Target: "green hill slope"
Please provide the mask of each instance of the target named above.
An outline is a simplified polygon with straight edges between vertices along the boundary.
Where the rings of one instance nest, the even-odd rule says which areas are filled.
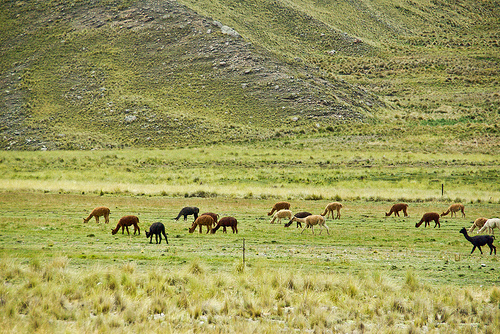
[[[389,141],[400,139],[381,129],[387,126],[408,131],[415,127],[477,143],[479,133],[496,139],[499,103],[498,8],[496,1],[473,2],[407,1],[300,1],[267,2],[263,1],[100,1],[81,0],[68,3],[61,1],[0,3],[0,105],[0,149],[83,149],[137,147],[168,147],[263,140],[282,135],[297,138],[321,133],[326,136],[353,135],[353,126],[359,135],[385,135]],[[468,128],[458,133],[456,127],[466,124]]]
[[[7,104],[2,108],[4,137],[3,148],[66,148],[87,149],[99,147],[152,146],[156,147],[267,138],[284,128],[300,127],[313,121],[326,124],[351,119],[365,119],[365,111],[380,103],[376,97],[345,82],[322,79],[306,66],[286,63],[277,59],[273,54],[238,37],[223,33],[225,27],[174,2],[140,2],[136,4],[119,6],[80,1],[72,6],[53,2],[47,4],[3,3],[4,29],[2,63],[2,95]],[[361,101],[352,96],[362,96]]]

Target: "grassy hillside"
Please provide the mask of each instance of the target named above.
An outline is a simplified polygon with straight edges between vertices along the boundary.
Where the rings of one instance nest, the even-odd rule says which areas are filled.
[[[471,149],[488,145],[487,151],[497,148],[499,98],[498,5],[496,1],[450,3],[437,1],[348,2],[182,1],[178,2],[132,1],[95,1],[82,0],[69,3],[59,1],[33,2],[0,2],[0,90],[1,106],[0,149],[85,149],[139,147],[173,147],[233,142],[261,141],[280,136],[299,141],[319,137],[329,139],[342,137],[341,142],[350,142],[352,138],[384,138],[384,143],[398,143],[410,133],[416,149],[452,147],[457,143]],[[224,33],[226,26],[235,29],[240,37]]]
[[[377,95],[390,107],[376,113],[375,118],[387,125],[412,133],[425,129],[422,133],[445,134],[447,146],[455,147],[448,139],[462,143],[471,142],[488,145],[497,140],[498,132],[500,97],[498,90],[500,68],[499,35],[498,31],[500,14],[498,1],[376,1],[291,1],[275,2],[257,1],[241,3],[236,1],[222,0],[207,2],[183,0],[202,14],[216,13],[218,19],[228,22],[249,39],[288,59],[299,56],[309,64],[315,64],[331,78],[344,80]],[[335,38],[335,33],[347,40],[361,42],[352,44],[367,51],[363,53],[339,42],[342,38]],[[278,16],[287,16],[277,24]],[[391,141],[396,139],[389,135]]]

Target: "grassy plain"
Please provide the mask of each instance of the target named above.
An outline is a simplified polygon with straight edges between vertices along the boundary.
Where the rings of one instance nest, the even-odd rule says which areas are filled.
[[[312,141],[308,144],[297,146],[293,143],[262,147],[230,146],[217,146],[168,150],[130,150],[74,152],[69,151],[43,152],[0,152],[2,189],[25,189],[54,192],[160,195],[170,197],[215,197],[295,199],[387,200],[392,201],[403,200],[422,201],[427,200],[444,201],[489,202],[498,203],[500,199],[500,190],[498,186],[498,156],[488,153],[462,154],[454,151],[444,155],[438,152],[404,152],[390,150],[386,148],[359,150],[346,149],[327,142]],[[444,184],[444,196],[440,193]]]
[[[479,216],[499,216],[494,156],[478,154],[454,156],[413,153],[403,158],[389,152],[314,152],[306,150],[214,147],[161,151],[32,152],[1,152],[0,233],[0,274],[5,282],[0,289],[1,328],[3,332],[188,332],[239,333],[280,331],[398,333],[496,333],[500,325],[500,300],[498,256],[490,256],[488,247],[469,256],[472,246],[458,231]],[[277,199],[289,199],[295,212],[305,210],[320,214],[330,200],[342,200],[344,207],[341,220],[327,220],[330,234],[306,231],[269,224],[268,210]],[[189,222],[173,221],[181,207],[195,204],[203,210],[236,217],[239,222],[239,234],[188,234]],[[441,229],[413,227],[425,211],[443,212],[455,199],[465,203],[467,218],[443,217]],[[141,236],[110,235],[120,216],[134,214],[140,217]],[[169,244],[150,244],[143,232],[152,222],[163,221],[169,234]],[[110,225],[81,222],[99,204],[111,207]],[[408,200],[410,217],[383,217],[391,204],[398,200]],[[444,198],[440,193],[440,183],[446,183]],[[418,184],[425,183],[437,186],[430,190]],[[245,263],[243,267],[243,239],[245,243]]]

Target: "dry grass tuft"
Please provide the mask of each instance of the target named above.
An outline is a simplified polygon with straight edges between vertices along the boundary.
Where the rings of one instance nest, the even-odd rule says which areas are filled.
[[[378,285],[385,280],[380,274],[368,275],[306,274],[294,273],[293,278],[282,271],[247,268],[246,273],[217,272],[199,271],[201,266],[197,261],[184,266],[186,277],[171,273],[166,269],[155,269],[148,272],[122,270],[125,266],[115,265],[98,274],[92,271],[96,268],[78,269],[66,264],[59,280],[43,280],[44,272],[31,263],[20,265],[3,258],[0,262],[1,275],[14,271],[18,273],[17,279],[10,275],[9,283],[0,287],[0,306],[2,327],[8,331],[13,329],[46,332],[65,330],[80,331],[154,330],[158,326],[176,328],[175,332],[189,332],[193,328],[210,333],[225,331],[248,333],[256,331],[265,332],[285,330],[323,332],[333,329],[343,332],[398,332],[403,328],[410,333],[438,327],[441,333],[451,333],[462,330],[465,324],[480,323],[482,332],[492,332],[500,312],[498,308],[499,295],[498,288],[469,288],[466,293],[449,289],[444,295],[442,288],[421,288],[412,272],[408,272],[405,282],[400,286],[395,284],[381,290]],[[40,262],[40,267],[47,265],[60,266],[61,259]],[[80,286],[81,294],[68,293],[68,286]],[[137,282],[135,291],[128,288],[130,282]],[[179,292],[172,294],[164,285],[170,286]],[[38,283],[25,285],[27,278]],[[127,279],[117,279],[121,275],[127,275]],[[98,284],[89,285],[90,280]]]

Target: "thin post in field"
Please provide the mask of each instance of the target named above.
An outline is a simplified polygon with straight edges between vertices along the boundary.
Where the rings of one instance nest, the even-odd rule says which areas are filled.
[[[243,271],[245,267],[245,240],[243,237],[243,245],[242,249],[243,261]]]

